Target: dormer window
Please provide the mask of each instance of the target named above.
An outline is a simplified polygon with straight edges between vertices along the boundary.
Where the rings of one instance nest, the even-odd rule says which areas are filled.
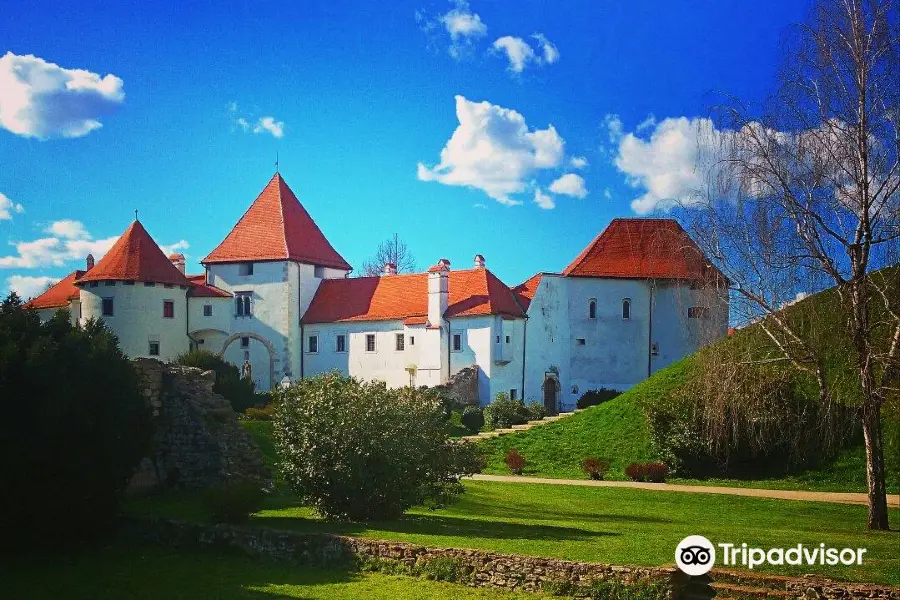
[[[596,319],[597,309],[597,303],[596,299],[591,299],[589,302],[588,311],[589,315],[588,315],[590,319]]]
[[[622,300],[622,318],[626,320],[631,318],[631,300],[627,298]]]
[[[254,263],[250,262],[246,263],[239,263],[239,276],[250,276],[254,274]]]

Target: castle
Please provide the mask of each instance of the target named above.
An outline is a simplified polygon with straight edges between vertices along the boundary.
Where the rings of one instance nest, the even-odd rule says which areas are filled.
[[[726,333],[728,318],[727,283],[674,219],[615,219],[560,273],[538,273],[519,286],[509,287],[490,271],[483,256],[477,254],[470,269],[452,269],[449,261],[441,259],[424,273],[400,274],[388,263],[380,277],[350,277],[352,268],[332,246],[277,172],[224,240],[202,262],[205,274],[186,275],[184,255],[166,257],[139,221],[133,222],[99,262],[88,256],[85,270],[77,270],[28,303],[46,321],[60,308],[69,309],[73,323],[102,318],[128,356],[169,360],[192,348],[209,349],[237,365],[264,390],[289,381],[335,369],[363,379],[384,381],[390,386],[442,384],[465,367],[477,366],[478,400],[484,405],[501,392],[528,401],[543,401],[551,413],[571,409],[584,391],[601,387],[623,390]]]

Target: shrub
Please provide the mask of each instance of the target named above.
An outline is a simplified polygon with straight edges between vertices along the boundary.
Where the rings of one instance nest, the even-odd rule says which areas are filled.
[[[24,310],[18,297],[12,293],[0,305],[0,402],[3,412],[0,430],[0,536],[10,549],[36,543],[50,545],[94,534],[113,522],[121,495],[136,466],[149,449],[151,422],[149,410],[140,393],[138,378],[129,360],[119,350],[115,336],[98,321],[89,321],[83,326],[72,326],[68,311],[62,310],[42,325],[36,311]]]
[[[272,420],[275,413],[275,406],[270,404],[262,407],[253,406],[246,409],[243,414],[243,419],[247,420],[268,421]]]
[[[599,389],[586,391],[577,401],[577,408],[582,409],[604,403],[616,397],[622,393],[621,391],[613,389],[600,387]]]
[[[420,576],[429,580],[461,583],[468,578],[469,569],[457,559],[446,557],[437,557],[430,560],[424,561],[416,566],[415,573]]]
[[[242,413],[248,408],[258,404],[265,404],[268,399],[267,394],[256,394],[254,383],[250,380],[241,378],[238,367],[212,352],[206,350],[198,349],[180,355],[175,358],[174,362],[180,365],[215,371],[216,375],[216,381],[213,387],[213,391],[225,397],[231,404],[235,412]]]
[[[485,423],[484,411],[480,407],[472,406],[467,406],[463,411],[461,419],[462,425],[471,432],[475,433],[479,432]]]
[[[472,473],[477,466],[476,450],[469,444],[456,444],[448,438],[443,408],[436,392],[423,388],[388,389],[383,382],[364,382],[334,372],[315,377],[302,379],[286,389],[278,389],[273,394],[279,407],[274,419],[274,435],[279,457],[279,466],[285,481],[301,499],[327,518],[350,520],[389,519],[398,517],[409,507],[427,502],[440,505],[454,498],[462,489],[459,477]]]
[[[595,457],[587,457],[583,460],[582,469],[592,480],[602,480],[610,465],[608,461],[599,459]]]
[[[262,509],[264,493],[257,484],[249,480],[237,480],[208,487],[203,492],[201,499],[203,508],[207,513],[212,521],[238,524],[246,522],[251,514]]]
[[[507,466],[514,475],[521,475],[526,462],[523,456],[519,453],[517,449],[511,449],[507,451],[504,460]]]
[[[508,428],[514,425],[523,424],[527,422],[529,418],[529,414],[527,409],[521,400],[513,400],[505,393],[501,393],[496,396],[495,400],[484,409],[485,423],[489,429]]]
[[[647,476],[647,468],[645,463],[630,463],[625,469],[625,474],[631,481],[645,481]]]
[[[669,468],[665,463],[659,462],[652,462],[645,465],[646,475],[647,482],[648,481],[656,483],[661,483],[665,482],[669,472]]]
[[[548,413],[546,408],[543,403],[535,401],[531,401],[527,406],[527,410],[529,415],[529,420],[541,420],[547,417]]]

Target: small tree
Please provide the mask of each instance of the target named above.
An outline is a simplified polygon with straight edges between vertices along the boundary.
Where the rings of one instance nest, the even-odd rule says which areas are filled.
[[[0,426],[0,535],[6,541],[52,544],[62,539],[92,533],[108,525],[116,514],[118,500],[139,461],[148,449],[151,428],[149,410],[139,392],[137,375],[117,345],[116,338],[99,322],[90,321],[83,327],[71,326],[68,311],[61,311],[42,325],[36,312],[23,309],[21,301],[13,292],[0,306],[0,404],[3,414]]]
[[[298,381],[288,388],[276,390],[275,399],[279,407],[274,420],[274,433],[280,461],[279,466],[286,482],[306,502],[327,518],[352,520],[389,519],[398,517],[411,506],[428,502],[443,503],[461,491],[459,477],[478,470],[476,458],[467,444],[456,444],[449,439],[440,400],[435,393],[423,388],[388,389],[382,382],[368,383],[334,373]]]
[[[415,272],[417,268],[415,258],[405,242],[396,234],[380,243],[374,256],[369,260],[363,263],[362,276],[377,276],[383,273],[385,264],[390,263],[396,267],[398,273],[404,273]]]

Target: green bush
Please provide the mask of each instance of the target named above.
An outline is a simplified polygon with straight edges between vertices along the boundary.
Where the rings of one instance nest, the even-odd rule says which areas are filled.
[[[388,389],[383,382],[362,382],[335,372],[300,380],[288,388],[275,390],[274,395],[279,407],[274,420],[274,433],[280,468],[286,483],[306,502],[326,518],[350,520],[389,519],[398,517],[411,506],[428,502],[439,505],[447,502],[462,490],[459,477],[472,473],[476,463],[474,449],[452,442],[447,435],[443,408],[437,394],[427,389]]]
[[[260,408],[255,406],[247,408],[242,415],[243,420],[271,421],[275,413],[275,406],[270,404]]]
[[[241,378],[238,367],[212,352],[201,349],[196,349],[176,357],[174,362],[181,365],[216,371],[216,381],[213,387],[213,391],[225,397],[231,404],[235,412],[242,413],[247,409],[258,404],[266,404],[268,399],[267,394],[257,394],[252,380]]]
[[[535,401],[531,401],[527,406],[527,411],[529,416],[529,420],[541,420],[547,417],[548,413],[546,408],[543,403]]]
[[[98,321],[88,321],[83,327],[71,326],[69,312],[62,310],[42,325],[36,311],[25,310],[16,294],[10,294],[0,306],[0,404],[4,416],[0,422],[0,536],[7,547],[16,548],[32,543],[53,544],[103,530],[116,516],[121,495],[136,466],[149,449],[151,422],[149,410],[140,393],[137,375],[126,357],[119,350],[115,336]]]
[[[528,410],[521,400],[513,400],[505,393],[499,393],[493,402],[484,408],[485,424],[489,429],[499,429],[508,428],[514,425],[523,424],[527,422],[530,416]]]
[[[212,521],[216,522],[240,524],[246,522],[251,514],[262,509],[264,497],[264,493],[257,484],[249,480],[237,480],[208,487],[203,491],[201,499],[203,508]]]
[[[622,393],[621,391],[613,389],[600,387],[602,388],[587,391],[577,400],[577,408],[582,409],[604,403],[616,397]]]
[[[484,413],[481,407],[473,406],[468,406],[463,410],[461,421],[463,426],[467,428],[472,433],[478,433],[485,424],[485,420]]]

